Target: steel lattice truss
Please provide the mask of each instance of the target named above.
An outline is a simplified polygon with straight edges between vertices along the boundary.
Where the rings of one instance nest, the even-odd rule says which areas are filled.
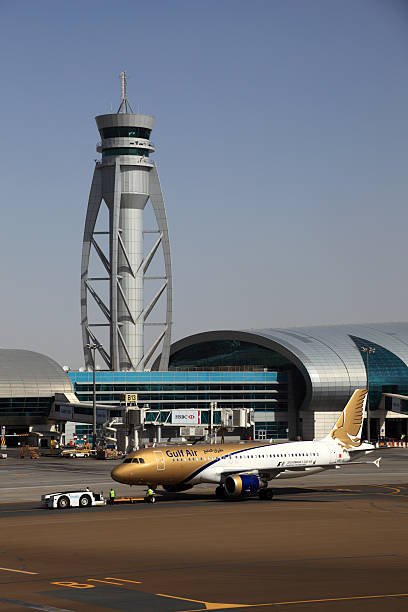
[[[121,174],[124,164],[120,156],[107,165],[103,162],[96,162],[90,193],[84,231],[81,271],[81,321],[85,363],[86,367],[94,367],[90,344],[97,345],[98,350],[109,370],[143,370],[147,368],[156,350],[161,347],[160,370],[167,370],[170,350],[172,309],[172,282],[170,248],[166,215],[161,187],[156,167],[150,159],[139,159],[138,166],[144,166],[149,175],[149,192],[147,197],[152,206],[157,225],[157,239],[135,269],[123,237],[125,228],[121,227],[121,203],[123,199],[123,178]],[[143,286],[150,265],[161,251],[163,255],[164,265],[163,275],[155,278],[160,279],[160,285],[149,302],[136,309],[132,306],[124,285],[123,268],[129,279],[138,279]],[[147,325],[158,326],[159,331],[148,349],[135,358],[129,345],[131,336],[128,330],[138,329],[143,342],[144,330]],[[106,204],[109,212],[109,229],[104,232],[97,232],[95,228],[103,200]],[[89,277],[89,268],[91,252],[98,259],[106,272],[106,277]],[[152,313],[158,312],[158,302],[162,296],[166,296],[165,320],[158,323],[150,323],[148,319]],[[104,302],[97,281],[109,281],[109,303]],[[102,314],[102,323],[89,319],[90,306],[91,300],[97,306],[96,311]],[[106,234],[109,238],[109,252],[107,255],[98,241],[98,234]],[[104,346],[100,336],[101,327],[109,327],[109,344]],[[106,193],[107,173],[112,184],[107,197]]]

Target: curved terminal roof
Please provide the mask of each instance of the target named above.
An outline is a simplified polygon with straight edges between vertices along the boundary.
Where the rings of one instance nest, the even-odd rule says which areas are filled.
[[[47,356],[36,352],[14,349],[0,349],[0,398],[10,398],[17,397],[21,398],[52,397],[57,393],[72,392],[73,390],[70,380],[59,364]]]
[[[170,367],[183,367],[183,355],[188,354],[188,349],[196,346],[196,354],[200,353],[200,345],[209,349],[209,343],[215,342],[214,347],[225,340],[240,341],[268,349],[282,358],[282,364],[292,364],[302,374],[306,387],[301,408],[316,410],[341,410],[352,392],[357,388],[367,387],[366,354],[361,351],[363,346],[375,348],[375,352],[369,355],[370,397],[376,405],[382,392],[408,392],[408,323],[372,323],[370,324],[349,324],[329,326],[299,327],[290,329],[224,330],[205,332],[187,337],[173,344],[171,348]]]

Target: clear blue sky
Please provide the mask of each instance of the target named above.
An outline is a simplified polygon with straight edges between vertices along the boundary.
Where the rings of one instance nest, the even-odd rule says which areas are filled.
[[[157,116],[153,138],[168,214],[174,273],[174,341],[190,333],[219,328],[250,328],[357,322],[408,320],[407,264],[408,86],[408,3],[403,0],[271,0],[29,1],[0,3],[1,129],[1,186],[0,265],[2,285],[0,346],[38,350],[73,368],[82,365],[79,299],[80,262],[83,227],[98,138],[94,117],[119,105],[119,71],[127,70],[129,99],[136,110]]]

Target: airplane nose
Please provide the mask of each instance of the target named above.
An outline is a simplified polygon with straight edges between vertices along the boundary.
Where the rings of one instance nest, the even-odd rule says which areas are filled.
[[[126,471],[126,469],[121,465],[114,467],[111,472],[111,476],[114,481],[121,483],[126,484],[125,480],[124,479]]]

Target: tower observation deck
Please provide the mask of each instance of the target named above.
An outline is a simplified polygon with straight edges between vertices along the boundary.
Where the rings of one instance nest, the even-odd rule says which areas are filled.
[[[147,368],[156,350],[161,349],[160,370],[167,370],[171,338],[172,296],[172,283],[170,249],[165,208],[157,168],[150,156],[155,150],[150,140],[155,119],[150,115],[134,114],[126,96],[126,74],[121,72],[122,97],[117,113],[96,116],[96,121],[101,140],[96,149],[102,156],[101,160],[96,160],[87,209],[83,242],[81,274],[81,319],[85,366],[93,366],[92,345],[99,352],[109,370],[142,370]],[[144,215],[148,201],[152,207],[157,228],[147,231],[157,234],[157,238],[146,252],[144,241]],[[148,278],[153,278],[160,283],[146,304],[144,286]],[[102,205],[107,207],[108,223],[105,231],[96,231],[97,222],[103,220]],[[89,276],[91,259],[104,271],[103,276]],[[153,261],[163,268],[158,276],[148,277],[147,273]],[[146,347],[145,327],[149,325],[157,331]],[[150,323],[150,314],[159,312],[163,321]]]

